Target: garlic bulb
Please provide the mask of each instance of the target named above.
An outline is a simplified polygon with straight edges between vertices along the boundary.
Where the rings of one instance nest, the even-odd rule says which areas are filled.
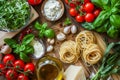
[[[57,33],[57,40],[62,41],[66,39],[65,33],[64,35],[61,31],[58,35]]]
[[[51,52],[53,50],[53,46],[51,45],[50,44],[47,48],[47,52]]]
[[[69,34],[70,32],[70,30],[71,26],[66,26],[68,27],[65,27],[63,31],[65,34]]]
[[[4,54],[7,54],[12,52],[12,47],[11,49],[9,45],[5,45],[1,47],[1,51],[0,52]]]
[[[55,41],[54,39],[51,39],[49,43],[52,45],[56,42]]]
[[[74,34],[77,32],[77,28],[74,24],[71,28],[71,33]]]

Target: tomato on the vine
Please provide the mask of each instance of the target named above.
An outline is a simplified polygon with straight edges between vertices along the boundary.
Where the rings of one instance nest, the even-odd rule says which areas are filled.
[[[27,76],[23,74],[19,74],[17,80],[29,80],[28,76]]]
[[[16,60],[13,65],[14,65],[14,68],[21,70],[23,70],[25,65],[23,61],[21,60]]]
[[[84,16],[82,15],[77,15],[75,18],[77,22],[84,22]]]
[[[77,6],[73,3],[68,4],[71,6],[69,7],[75,8]]]
[[[85,21],[88,22],[93,22],[95,18],[94,16],[95,15],[91,13],[87,13],[85,16]]]
[[[37,5],[41,3],[43,1],[41,0],[28,0],[28,3],[31,5]]]
[[[86,3],[90,2],[90,0],[84,0],[84,3]]]
[[[11,69],[9,69],[6,73],[5,77],[6,77],[7,80],[13,80],[17,78],[17,76],[18,76],[16,71]]]
[[[76,16],[78,13],[79,12],[75,9],[77,8],[70,8],[69,13],[71,16]]]
[[[94,4],[89,2],[85,4],[84,7],[85,12],[89,13],[92,12],[93,12],[94,8]]]
[[[35,66],[33,63],[27,63],[24,68],[24,71],[27,71],[34,72]]]
[[[94,11],[94,16],[97,17],[100,13],[100,9],[98,9]]]
[[[10,54],[6,54],[3,58],[3,63],[7,65],[14,64],[12,63],[16,60],[15,59],[14,55]]]
[[[0,76],[4,74],[5,72],[5,68],[4,64],[0,64]]]

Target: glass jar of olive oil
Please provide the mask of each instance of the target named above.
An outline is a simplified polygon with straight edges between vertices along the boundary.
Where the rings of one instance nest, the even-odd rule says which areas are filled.
[[[56,58],[50,56],[46,56],[42,58],[38,60],[38,61],[36,65],[36,70],[37,80],[62,80],[62,74],[63,68],[61,67],[63,67],[61,62],[59,62],[61,61]]]

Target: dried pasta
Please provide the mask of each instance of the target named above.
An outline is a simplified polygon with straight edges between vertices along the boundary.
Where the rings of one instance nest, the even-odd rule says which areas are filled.
[[[71,41],[67,41],[62,44],[60,48],[59,54],[60,56],[60,60],[64,62],[65,63],[69,63],[76,62],[78,59],[78,55],[77,55],[74,45],[75,47],[75,42],[70,40]]]
[[[96,44],[89,44],[86,49],[83,53],[83,57],[85,62],[89,64],[96,64],[102,57],[102,53],[98,45]]]

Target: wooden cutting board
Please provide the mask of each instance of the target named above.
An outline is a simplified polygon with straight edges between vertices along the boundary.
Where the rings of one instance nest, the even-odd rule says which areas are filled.
[[[19,31],[15,32],[8,32],[0,31],[0,45],[1,47],[4,43],[4,39],[7,38],[12,38],[13,37],[21,31],[20,29]],[[31,23],[40,16],[38,14],[33,7],[31,7],[31,11],[32,17],[27,26]]]

